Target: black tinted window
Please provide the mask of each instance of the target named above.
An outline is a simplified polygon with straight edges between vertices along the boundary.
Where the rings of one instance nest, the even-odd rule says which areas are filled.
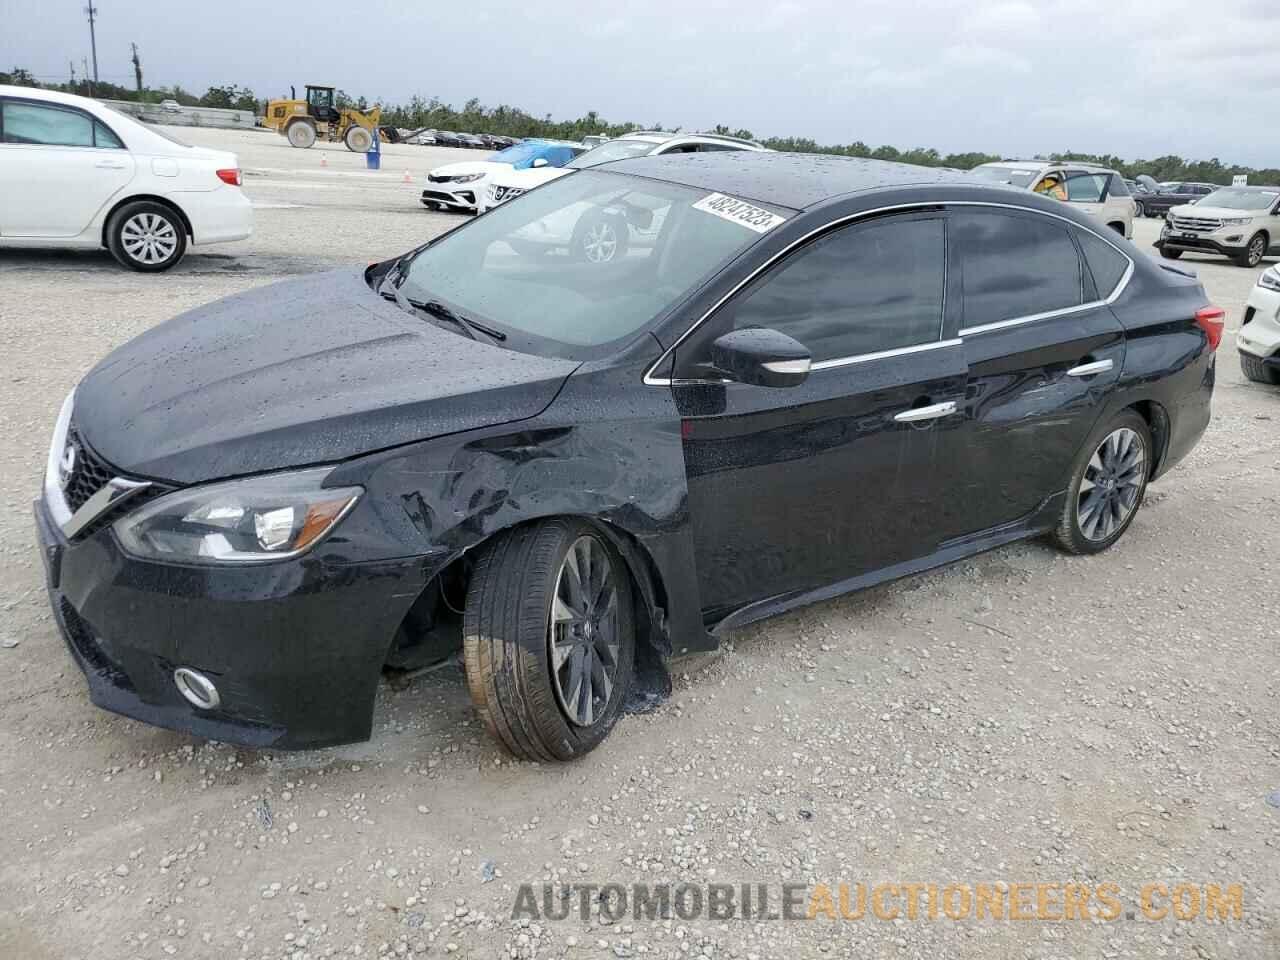
[[[982,212],[957,213],[952,222],[963,276],[964,296],[964,326],[971,327],[1076,306],[1082,303],[1081,269],[1079,257],[1065,225],[1049,218]]]
[[[1126,183],[1119,175],[1112,175],[1110,179],[1109,196],[1116,197],[1127,197],[1132,195]]]
[[[1084,231],[1078,231],[1077,236],[1100,298],[1105,300],[1113,292],[1129,266],[1129,260],[1108,243],[1095,235]]]
[[[944,282],[945,230],[942,219],[912,219],[853,226],[835,231],[804,248],[767,276],[731,308],[735,328],[766,327],[783,331],[808,347],[815,362],[888,350],[939,340],[941,333]]]

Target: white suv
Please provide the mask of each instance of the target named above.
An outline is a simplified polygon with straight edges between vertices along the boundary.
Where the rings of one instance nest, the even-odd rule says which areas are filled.
[[[1096,165],[1071,161],[1006,160],[977,166],[971,172],[978,177],[1026,189],[1067,202],[1094,217],[1126,238],[1131,240],[1136,205],[1121,175],[1112,169]]]
[[[1233,259],[1238,265],[1250,268],[1257,267],[1268,253],[1280,254],[1280,187],[1221,187],[1195,203],[1171,207],[1156,246],[1164,258],[1177,259],[1185,252],[1216,254]]]
[[[1280,385],[1280,267],[1272,266],[1261,273],[1248,299],[1242,326],[1236,338],[1242,371],[1248,379],[1258,382]]]
[[[492,175],[482,198],[478,198],[479,212],[498,205],[535,187],[565,175],[573,170],[637,156],[677,153],[721,151],[767,151],[765,147],[753,141],[712,134],[673,134],[659,131],[630,133],[608,141],[580,155],[561,168],[527,169]]]

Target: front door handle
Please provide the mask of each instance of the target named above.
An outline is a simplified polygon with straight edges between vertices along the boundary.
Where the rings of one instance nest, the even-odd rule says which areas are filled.
[[[1113,369],[1114,364],[1112,359],[1101,360],[1085,363],[1072,368],[1067,371],[1067,376],[1080,377],[1092,376],[1102,373],[1107,372]]]
[[[896,422],[910,423],[931,420],[948,416],[955,413],[957,405],[955,401],[944,402],[917,408],[913,408],[899,412],[894,418]]]

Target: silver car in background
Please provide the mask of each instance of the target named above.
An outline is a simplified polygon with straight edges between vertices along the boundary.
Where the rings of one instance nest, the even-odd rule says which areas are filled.
[[[1136,205],[1121,175],[1112,169],[1093,164],[1078,162],[1031,160],[1027,161],[1006,160],[976,166],[971,172],[980,178],[1009,184],[1064,201],[1087,213],[1128,239],[1132,239]]]

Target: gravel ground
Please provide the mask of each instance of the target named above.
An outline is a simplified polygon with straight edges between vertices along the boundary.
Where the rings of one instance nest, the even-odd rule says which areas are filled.
[[[461,673],[451,669],[381,693],[371,743],[303,754],[254,753],[151,728],[93,709],[48,614],[29,518],[58,404],[85,368],[112,348],[179,311],[283,276],[386,257],[460,221],[424,211],[404,179],[468,152],[390,145],[378,174],[339,146],[293,151],[276,135],[182,129],[180,137],[239,150],[258,219],[253,239],[191,254],[172,274],[147,278],[119,269],[106,254],[0,253],[0,429],[0,810],[0,958],[314,958],[332,956],[693,957],[1274,958],[1280,954],[1280,727],[1276,532],[1280,514],[1280,391],[1244,382],[1231,341],[1256,272],[1188,256],[1231,321],[1220,359],[1214,421],[1192,457],[1149,491],[1146,506],[1119,547],[1095,559],[1068,558],[1039,543],[1016,544],[944,570],[796,612],[737,632],[719,655],[675,664],[675,695],[652,715],[624,718],[604,748],[569,767],[510,762],[489,740],[470,709]],[[1114,922],[915,919],[807,920],[513,920],[518,884],[565,883],[1117,883],[1124,909]],[[1146,882],[1244,885],[1244,918],[1227,922],[1147,920],[1137,903]],[[1137,240],[1149,250],[1156,222],[1142,221]]]

